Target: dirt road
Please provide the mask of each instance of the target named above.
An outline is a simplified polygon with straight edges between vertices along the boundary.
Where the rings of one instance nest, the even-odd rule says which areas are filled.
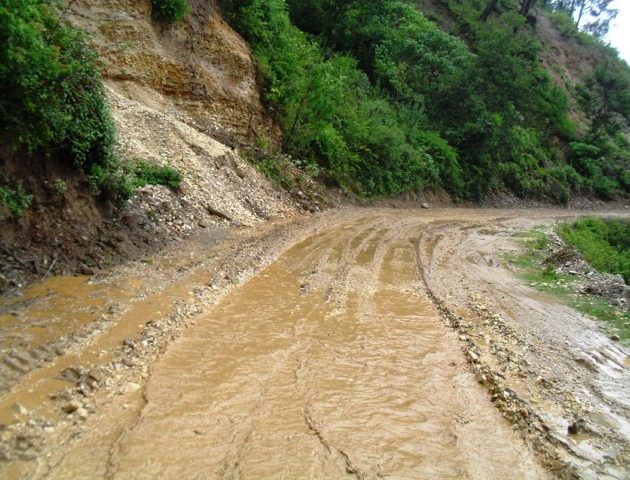
[[[517,281],[500,253],[515,248],[514,236],[537,223],[550,223],[568,213],[551,211],[409,210],[348,210],[327,213],[293,225],[236,235],[215,232],[212,243],[202,237],[174,247],[159,259],[131,265],[97,281],[59,280],[2,306],[4,364],[6,392],[0,403],[0,416],[8,426],[3,430],[4,478],[471,478],[627,478],[630,447],[630,374],[627,351],[600,333],[594,322]],[[59,339],[36,330],[53,311]],[[28,360],[38,351],[51,350],[50,359]]]

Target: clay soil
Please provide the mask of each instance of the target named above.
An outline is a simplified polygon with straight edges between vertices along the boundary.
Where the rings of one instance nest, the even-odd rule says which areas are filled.
[[[597,323],[517,280],[504,254],[518,249],[517,237],[534,226],[577,215],[573,212],[549,210],[411,209],[368,209],[346,208],[253,228],[210,226],[157,252],[92,276],[56,277],[35,284],[18,297],[5,297],[0,307],[1,478],[627,478],[630,459],[630,377],[628,349],[606,337]]]

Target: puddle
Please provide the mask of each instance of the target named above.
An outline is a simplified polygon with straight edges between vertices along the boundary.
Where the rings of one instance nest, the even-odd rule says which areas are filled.
[[[178,301],[184,301],[189,297],[192,286],[203,283],[208,275],[203,270],[188,276],[156,294],[146,296],[139,301],[132,303],[114,324],[105,327],[106,331],[97,337],[85,348],[76,353],[71,352],[29,373],[8,393],[0,399],[0,423],[10,424],[15,421],[16,415],[13,406],[18,403],[34,413],[40,412],[46,418],[58,418],[60,412],[52,411],[48,408],[53,394],[69,387],[68,383],[57,379],[60,372],[67,368],[80,366],[86,368],[99,364],[105,364],[113,360],[113,353],[121,344],[124,339],[137,337],[147,322],[170,313]],[[50,324],[40,332],[38,337],[29,338],[29,347],[58,338],[64,333],[69,333],[81,325],[78,321],[93,322],[103,311],[91,312],[86,316],[80,312],[87,304],[90,308],[95,305],[102,307],[113,301],[117,303],[126,301],[139,292],[126,287],[132,285],[138,286],[138,280],[134,278],[120,284],[114,290],[110,284],[92,285],[83,277],[59,277],[51,284],[36,285],[37,291],[46,293],[41,305],[37,305],[34,314],[29,310],[28,319],[39,318],[40,311],[43,319],[48,319]],[[49,309],[49,317],[45,317],[45,306],[49,304],[59,309]],[[37,295],[29,291],[25,295]],[[12,325],[17,329],[20,325]]]

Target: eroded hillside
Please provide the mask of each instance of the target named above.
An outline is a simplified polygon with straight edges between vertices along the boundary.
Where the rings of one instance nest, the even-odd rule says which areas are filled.
[[[159,22],[152,19],[150,1],[102,0],[69,1],[67,17],[71,23],[89,33],[102,59],[104,76],[108,87],[120,94],[147,107],[182,119],[188,123],[193,119],[195,128],[230,145],[239,143],[252,144],[258,135],[269,134],[273,127],[262,106],[256,79],[256,68],[247,45],[224,21],[216,1],[193,0],[190,4],[191,12],[182,22]],[[118,129],[124,135],[124,129]]]
[[[68,2],[62,17],[72,25],[88,33],[90,44],[98,53],[102,68],[106,92],[116,124],[118,153],[124,158],[173,168],[183,175],[182,184],[176,193],[163,186],[146,185],[120,209],[104,204],[92,194],[84,176],[58,160],[35,157],[25,162],[23,156],[3,155],[3,172],[11,183],[23,185],[32,197],[32,205],[15,221],[7,210],[0,212],[3,232],[3,288],[19,288],[30,278],[74,270],[90,272],[117,258],[140,255],[148,248],[189,233],[198,228],[226,222],[237,225],[251,225],[261,220],[291,216],[296,212],[293,202],[239,155],[239,146],[252,146],[257,137],[273,138],[278,135],[261,102],[256,76],[256,68],[246,43],[223,21],[216,2],[197,1],[191,4],[191,13],[184,21],[171,24],[152,20],[150,1],[90,1]]]

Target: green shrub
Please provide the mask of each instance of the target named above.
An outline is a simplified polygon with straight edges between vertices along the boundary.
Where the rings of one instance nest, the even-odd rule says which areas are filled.
[[[558,233],[564,241],[578,249],[588,263],[598,270],[622,275],[628,284],[630,280],[630,221],[609,219],[605,220],[593,218],[577,220],[574,224],[563,224],[559,226]]]
[[[223,0],[226,17],[251,45],[265,81],[265,99],[285,132],[284,151],[298,158],[313,160],[343,187],[368,197],[392,195],[429,186],[442,186],[457,198],[481,198],[489,192],[506,188],[520,196],[544,196],[566,204],[573,189],[593,188],[601,196],[614,195],[627,188],[630,180],[622,142],[587,138],[575,139],[575,126],[568,117],[567,98],[542,67],[538,56],[541,46],[525,19],[515,11],[515,2],[501,2],[499,13],[486,22],[478,20],[484,1],[449,2],[449,7],[459,18],[453,29],[460,28],[460,37],[446,33],[428,19],[412,3],[401,0]],[[598,90],[589,101],[607,104],[606,134],[612,139],[622,129],[613,119],[622,118],[626,108],[623,69],[609,74],[595,72],[594,83],[612,86],[609,94]],[[564,164],[568,142],[577,141],[568,166]],[[602,154],[593,157],[592,151],[581,152],[578,143],[595,146]],[[573,34],[570,18],[566,26],[566,35]]]
[[[571,196],[571,191],[577,190],[585,181],[571,165],[563,165],[549,168],[544,172],[546,179],[545,192],[548,197],[561,204],[567,205]]]
[[[136,188],[140,188],[147,185],[163,185],[174,191],[179,190],[183,178],[181,173],[172,167],[162,166],[141,161],[136,161],[132,166],[132,176],[131,183]]]
[[[0,9],[0,142],[22,152],[48,158],[52,157],[69,163],[85,172],[95,192],[114,198],[127,195],[120,161],[114,152],[115,127],[106,99],[95,52],[88,47],[83,34],[78,30],[70,27],[58,16],[56,3],[51,0],[5,0]]]
[[[16,189],[5,186],[0,186],[0,203],[7,207],[12,216],[17,217],[21,215],[32,203],[32,196],[27,194],[24,190],[21,185],[18,185]]]
[[[172,22],[180,21],[190,12],[190,8],[186,0],[152,0],[152,16],[157,20]]]
[[[23,146],[32,152],[54,152],[58,155],[66,154],[77,167],[87,168],[92,164],[105,165],[110,159],[114,137],[114,128],[103,90],[94,52],[88,48],[81,33],[67,26],[56,14],[54,5],[48,0],[6,0],[0,8],[0,134],[2,141],[15,146]]]
[[[605,200],[610,200],[614,198],[620,194],[620,190],[619,185],[617,181],[609,177],[602,175],[596,177],[591,181],[591,185],[595,193],[601,198]]]
[[[589,178],[595,177],[599,171],[598,161],[601,156],[601,150],[596,146],[580,142],[570,142],[570,150],[573,164],[576,170],[586,177]]]
[[[336,54],[325,55],[321,48],[291,23],[285,0],[244,0],[223,2],[227,16],[251,44],[266,82],[265,97],[284,129],[284,150],[296,157],[314,159],[345,188],[366,196],[392,195],[438,182],[438,171],[426,145],[428,141],[417,134],[424,130],[424,124],[406,114],[413,108],[403,104],[396,104],[371,85],[368,78],[359,68],[356,60],[346,55]],[[258,165],[269,170],[268,175],[274,176],[273,166]]]

